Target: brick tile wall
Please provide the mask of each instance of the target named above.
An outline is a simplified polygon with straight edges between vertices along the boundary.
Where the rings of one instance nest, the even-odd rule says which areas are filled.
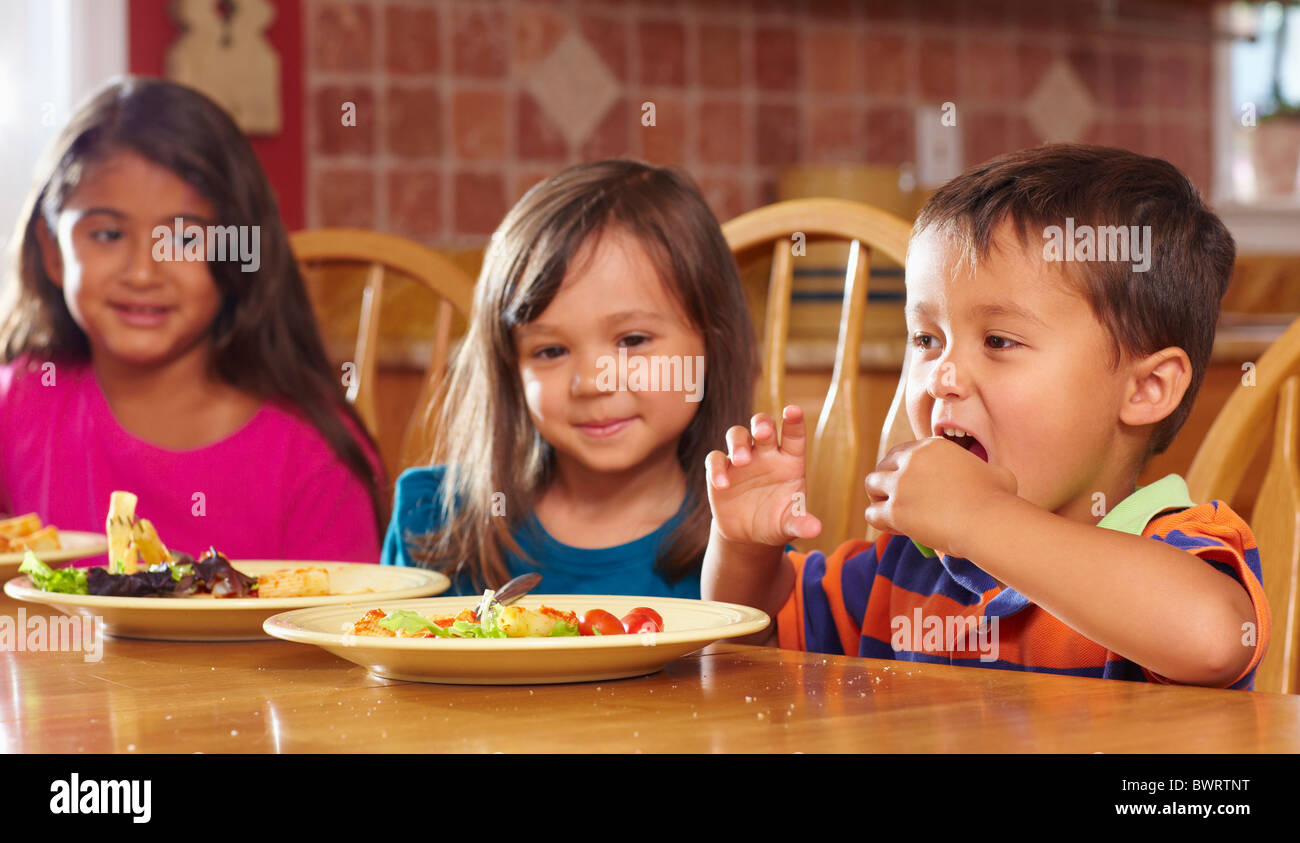
[[[807,0],[310,0],[304,2],[308,226],[355,225],[387,230],[443,247],[481,244],[513,201],[535,182],[571,162],[624,155],[687,168],[722,220],[772,200],[782,168],[798,163],[901,164],[914,160],[915,108],[955,102],[966,164],[1046,140],[1062,124],[1079,123],[1076,139],[1123,146],[1169,158],[1206,191],[1210,175],[1210,47],[1207,41],[1105,30],[1095,0],[1065,4],[1018,0],[924,2]],[[1050,71],[1064,64],[1068,84],[1041,91]],[[1205,22],[1206,11],[1178,10],[1189,22]],[[355,107],[356,125],[341,124],[347,103]],[[648,104],[653,104],[654,125],[645,125]]]

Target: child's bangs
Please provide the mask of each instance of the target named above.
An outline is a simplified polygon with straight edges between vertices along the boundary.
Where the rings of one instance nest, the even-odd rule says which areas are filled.
[[[912,236],[913,243],[925,232],[938,237],[945,243],[951,257],[953,271],[967,270],[973,276],[981,265],[1005,246],[999,244],[997,233],[1006,224],[1015,236],[1014,243],[1031,262],[1041,268],[1045,276],[1055,279],[1072,295],[1082,298],[1111,337],[1113,353],[1108,365],[1114,370],[1127,355],[1138,355],[1154,350],[1141,347],[1140,337],[1120,323],[1115,314],[1123,311],[1112,300],[1126,298],[1124,290],[1133,282],[1130,271],[1122,264],[1097,262],[1049,261],[1043,256],[1044,231],[1060,222],[1024,208],[1009,206],[986,213],[964,213],[925,226],[917,225]]]
[[[84,179],[87,169],[94,164],[97,157],[84,155],[75,157],[75,145],[64,158],[69,161],[65,166],[56,168],[40,197],[39,204],[35,211],[53,232],[59,213]]]
[[[913,244],[922,236],[927,234],[939,238],[948,249],[953,258],[954,269],[965,269],[972,273],[992,254],[1000,250],[996,237],[1004,224],[1008,224],[1025,254],[1036,257],[1041,256],[1041,239],[1034,240],[1051,223],[1047,217],[1031,210],[1006,203],[989,204],[977,211],[964,211],[944,218],[927,218],[924,212],[915,225],[910,240]]]
[[[497,272],[504,278],[504,301],[501,309],[503,325],[508,329],[533,322],[548,308],[556,296],[569,269],[570,262],[581,247],[581,238],[574,233],[556,232],[541,235],[531,244],[514,249],[502,249],[511,256],[492,259],[485,266],[485,272]]]
[[[626,233],[634,239],[654,266],[656,274],[663,282],[670,296],[695,328],[700,328],[700,314],[692,312],[683,293],[677,268],[673,264],[670,251],[657,232],[640,230],[611,215],[602,224],[580,228],[571,226],[559,231],[547,233],[537,238],[520,270],[510,266],[494,267],[507,278],[507,298],[502,309],[505,325],[513,327],[533,322],[549,307],[570,273],[581,273],[592,258],[602,238],[615,231]],[[511,275],[517,275],[510,284]]]
[[[686,178],[670,170],[652,168],[632,161],[612,160],[570,169],[534,187],[512,210],[493,249],[501,263],[492,269],[507,285],[501,311],[513,325],[533,321],[550,304],[568,272],[582,269],[572,263],[581,253],[611,231],[621,231],[638,242],[672,296],[694,327],[700,328],[705,320],[708,280],[717,275],[720,258],[731,256],[704,201]]]

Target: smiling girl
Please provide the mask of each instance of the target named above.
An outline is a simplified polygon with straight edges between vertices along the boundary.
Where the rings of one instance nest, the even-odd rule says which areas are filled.
[[[247,141],[223,110],[195,91],[159,80],[129,79],[112,83],[85,105],[45,153],[13,239],[14,251],[0,317],[0,511],[34,512],[64,529],[101,531],[111,491],[132,491],[168,546],[196,554],[212,544],[232,558],[376,561],[383,514],[374,451],[325,356],[308,300],[269,186]],[[229,231],[244,249],[209,249],[208,237]]]
[[[628,161],[603,161],[572,167],[532,189],[508,214],[493,239],[479,279],[471,322],[442,396],[433,467],[408,470],[398,479],[394,515],[383,547],[385,563],[426,565],[448,571],[460,592],[475,591],[527,571],[542,571],[541,592],[699,596],[699,566],[708,537],[709,515],[702,468],[711,431],[747,417],[756,368],[751,325],[736,266],[716,221],[692,183],[676,173]],[[637,377],[652,370],[663,376]]]

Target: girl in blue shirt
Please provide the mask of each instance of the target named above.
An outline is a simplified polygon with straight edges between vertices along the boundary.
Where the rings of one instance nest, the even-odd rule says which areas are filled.
[[[470,325],[442,389],[430,409],[438,430],[430,467],[409,469],[397,481],[394,513],[384,542],[383,562],[437,568],[453,578],[453,593],[474,593],[530,570],[544,574],[538,592],[700,597],[700,564],[711,524],[702,469],[713,431],[747,422],[756,367],[752,327],[734,259],[711,212],[693,184],[680,173],[628,161],[604,161],[577,165],[534,187],[508,214],[494,235],[477,284]]]

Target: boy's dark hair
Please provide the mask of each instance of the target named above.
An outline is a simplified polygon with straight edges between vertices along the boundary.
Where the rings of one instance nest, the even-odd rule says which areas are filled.
[[[1181,347],[1191,360],[1192,378],[1178,408],[1154,427],[1144,458],[1164,452],[1187,418],[1209,362],[1222,298],[1230,281],[1236,243],[1219,218],[1209,210],[1188,178],[1166,161],[1115,148],[1074,144],[1051,144],[1002,155],[974,167],[939,188],[920,211],[912,237],[932,228],[952,234],[970,262],[987,256],[999,226],[1009,220],[1025,248],[1039,255],[1049,226],[1065,227],[1067,218],[1073,218],[1075,226],[1150,226],[1150,267],[1138,273],[1130,261],[1093,261],[1061,264],[1067,279],[1074,283],[1115,342],[1114,367],[1126,356],[1145,356],[1166,347]]]

